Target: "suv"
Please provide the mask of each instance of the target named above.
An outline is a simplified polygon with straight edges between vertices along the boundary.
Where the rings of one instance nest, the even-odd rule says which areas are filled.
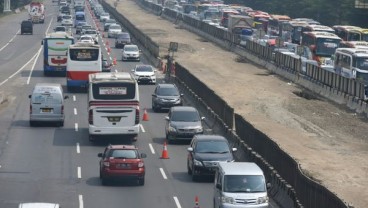
[[[199,176],[203,175],[210,176],[214,176],[216,170],[219,162],[233,162],[234,160],[232,153],[233,152],[238,150],[235,148],[230,149],[228,141],[225,137],[218,135],[195,135],[192,140],[190,146],[187,150],[188,150],[187,164],[187,170],[188,174],[192,176],[192,180],[195,181]]]
[[[125,46],[123,45],[129,44],[131,43],[131,39],[129,33],[123,32],[118,34],[117,33],[115,40],[115,48],[119,48]]]
[[[196,108],[189,106],[177,106],[170,108],[168,115],[164,118],[167,120],[165,128],[167,142],[170,143],[174,140],[184,139],[188,140],[192,139],[194,135],[199,134],[203,134],[203,128],[202,121],[206,117],[200,117],[198,110]]]
[[[133,145],[110,145],[105,148],[104,153],[98,153],[98,157],[101,157],[100,164],[100,178],[103,185],[107,185],[108,180],[113,178],[118,179],[137,179],[139,185],[144,185],[145,181],[145,168],[143,158],[147,157],[145,153],[139,153],[138,148]]]
[[[23,33],[28,33],[32,35],[33,33],[33,25],[32,21],[29,20],[25,20],[21,22],[21,35],[25,34]]]
[[[182,98],[183,94],[180,94],[178,89],[175,84],[158,84],[153,94],[152,95],[152,108],[155,112],[161,109],[162,108],[170,108],[173,106],[179,106],[183,105]]]

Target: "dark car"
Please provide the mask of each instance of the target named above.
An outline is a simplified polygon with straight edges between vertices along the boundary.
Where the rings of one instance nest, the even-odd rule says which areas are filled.
[[[110,25],[112,24],[116,24],[117,23],[115,19],[109,19],[105,21],[104,24],[104,31],[107,32],[108,30]]]
[[[180,94],[178,89],[175,84],[158,84],[155,89],[153,94],[152,95],[152,108],[154,112],[158,111],[163,108],[170,108],[174,106],[179,106],[183,105],[183,101],[182,100],[183,94]]]
[[[143,159],[147,155],[143,153],[139,153],[138,148],[133,145],[110,145],[105,148],[104,153],[98,153],[98,157],[101,157],[100,164],[100,178],[103,185],[107,185],[107,182],[111,179],[132,179],[137,180],[139,185],[144,185],[145,181],[145,168]]]
[[[122,32],[122,33],[117,34],[115,40],[115,48],[121,48],[125,46],[123,45],[129,44],[131,43],[131,39],[130,34],[126,32]]]
[[[192,180],[194,181],[200,176],[206,176],[213,177],[216,171],[219,162],[233,162],[234,160],[232,152],[237,151],[236,147],[231,149],[227,139],[225,137],[218,135],[195,135],[192,140],[190,146],[187,150],[188,150],[187,164],[187,170],[188,174],[192,176]]]
[[[176,140],[191,140],[195,134],[203,134],[203,129],[202,120],[204,120],[204,117],[200,117],[200,115],[197,109],[193,107],[189,106],[176,106],[170,108],[168,115],[165,119],[167,120],[165,128],[166,136],[166,140],[170,143]]]
[[[31,20],[25,20],[21,22],[21,32],[20,30],[21,35],[26,34],[24,33],[31,34],[32,36],[33,32],[33,24]]]
[[[111,72],[112,66],[113,66],[111,62],[110,64],[106,59],[103,59],[102,62],[102,72]]]
[[[84,12],[84,7],[82,6],[75,6],[74,8],[75,12],[79,12],[80,11]]]
[[[76,26],[76,34],[80,34],[82,29],[82,25],[83,26],[88,24],[85,22],[78,22]]]

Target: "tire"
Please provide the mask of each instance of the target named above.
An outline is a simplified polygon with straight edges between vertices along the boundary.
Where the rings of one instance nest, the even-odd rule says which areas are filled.
[[[144,177],[139,179],[138,178],[138,183],[141,187],[142,186],[145,184],[145,178]]]
[[[189,167],[189,162],[187,162],[187,171],[188,175],[192,175],[192,171]]]
[[[59,127],[63,127],[64,125],[64,121],[62,121],[58,123],[58,125]]]
[[[194,182],[198,180],[199,175],[196,175],[193,167],[192,168],[192,181]]]
[[[152,110],[155,112],[157,112],[157,109],[153,103],[152,104]]]

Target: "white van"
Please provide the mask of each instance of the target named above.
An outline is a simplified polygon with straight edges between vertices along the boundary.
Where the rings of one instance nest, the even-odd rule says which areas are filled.
[[[214,208],[267,208],[269,204],[267,189],[271,184],[266,184],[265,178],[263,172],[255,163],[247,162],[234,162],[230,163],[224,162],[219,162],[215,177],[214,200]]]
[[[137,82],[131,75],[130,73],[124,72],[113,72],[109,73],[103,72],[105,73],[95,73],[89,75],[88,102],[89,139],[93,141],[96,136],[124,135],[134,139],[136,138],[139,132],[139,118],[140,114],[139,103],[139,91]]]
[[[38,122],[55,122],[59,126],[63,126],[65,117],[64,112],[64,99],[68,99],[68,96],[64,96],[62,87],[60,84],[50,83],[37,83],[34,88],[31,95],[29,95],[30,101],[30,126],[34,126]]]

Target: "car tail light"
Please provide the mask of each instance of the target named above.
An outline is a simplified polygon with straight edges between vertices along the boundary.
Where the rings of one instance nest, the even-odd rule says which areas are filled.
[[[139,124],[140,116],[140,111],[139,106],[137,106],[136,111],[135,123],[136,125]]]
[[[109,167],[110,166],[110,162],[108,161],[104,161],[103,163],[104,167]]]
[[[144,167],[144,163],[143,162],[139,162],[138,164],[138,168],[140,168]]]
[[[88,118],[89,124],[93,125],[93,110],[91,110],[93,109],[89,110],[89,117]]]

